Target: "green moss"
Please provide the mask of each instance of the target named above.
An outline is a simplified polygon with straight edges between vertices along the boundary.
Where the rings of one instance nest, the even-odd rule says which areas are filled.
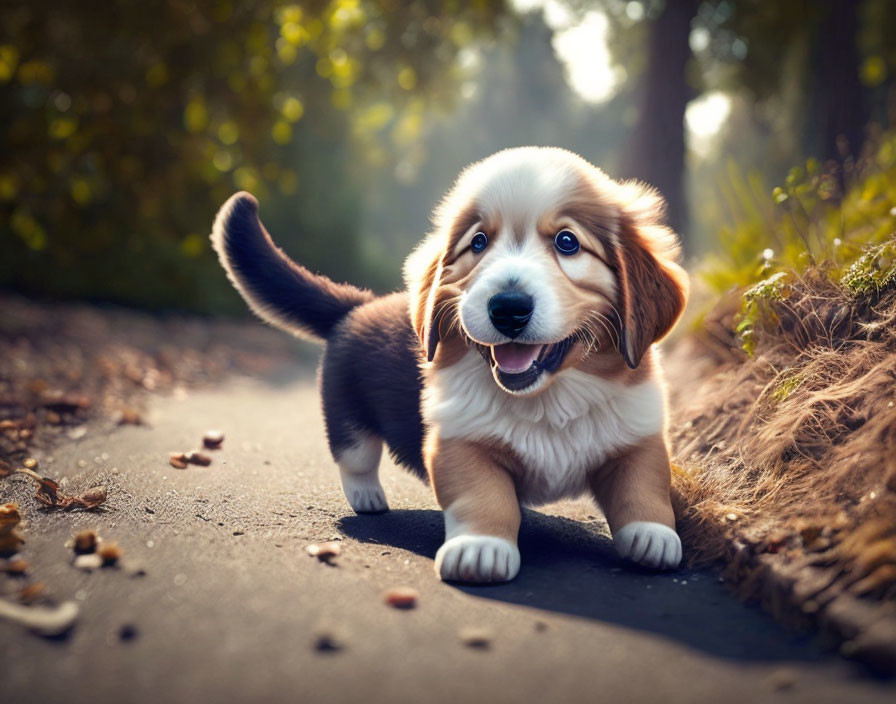
[[[874,296],[896,284],[896,239],[890,241],[872,248],[868,250],[853,263],[842,277],[841,283],[853,293],[862,296]]]
[[[761,327],[768,327],[776,321],[777,317],[774,311],[774,303],[785,300],[788,294],[790,276],[785,272],[778,272],[754,285],[744,293],[740,320],[736,329],[741,341],[742,348],[752,356],[755,351],[757,329]]]
[[[804,377],[799,374],[788,374],[786,373],[781,375],[773,390],[771,395],[774,400],[778,402],[784,401],[800,387],[804,381]]]

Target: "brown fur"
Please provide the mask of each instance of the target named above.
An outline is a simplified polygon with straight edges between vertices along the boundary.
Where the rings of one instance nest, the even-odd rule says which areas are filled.
[[[675,529],[675,520],[670,500],[670,485],[669,458],[665,440],[660,434],[645,439],[619,456],[607,462],[590,475],[589,481],[594,497],[602,508],[612,533],[633,521],[652,521]]]
[[[428,440],[424,455],[435,494],[440,506],[444,509],[451,509],[453,516],[476,534],[502,537],[516,544],[520,521],[520,510],[513,479],[506,463],[510,453],[490,446],[485,443],[475,443],[456,440],[441,440],[432,435]],[[500,461],[503,455],[505,462]]]

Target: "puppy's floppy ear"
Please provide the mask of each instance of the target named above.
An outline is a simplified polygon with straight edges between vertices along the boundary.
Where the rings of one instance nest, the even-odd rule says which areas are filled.
[[[441,321],[440,311],[444,308],[438,299],[439,284],[443,267],[443,255],[442,238],[436,233],[431,233],[409,256],[404,265],[404,275],[410,298],[410,316],[412,325],[420,340],[429,362],[433,361],[440,338],[439,328]]]
[[[668,333],[683,312],[688,292],[688,278],[686,272],[674,262],[680,252],[676,234],[661,223],[664,205],[657,193],[643,185],[629,182],[620,186],[621,200],[620,231],[615,248],[616,268],[618,282],[619,350],[628,366],[635,369],[649,347]]]

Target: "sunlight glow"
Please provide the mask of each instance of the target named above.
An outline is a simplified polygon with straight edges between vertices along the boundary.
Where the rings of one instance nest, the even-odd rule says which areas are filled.
[[[568,83],[584,101],[594,103],[604,102],[613,96],[619,77],[614,69],[607,41],[609,23],[605,13],[598,11],[588,11],[580,23],[572,25],[565,29],[556,30],[552,43],[556,53],[566,68]]]
[[[727,121],[731,111],[731,98],[722,91],[714,91],[704,95],[688,104],[685,117],[689,139],[689,145],[694,152],[701,156],[706,156],[711,149],[713,139]]]
[[[554,32],[552,45],[566,72],[567,82],[582,100],[593,103],[604,102],[612,97],[618,84],[624,80],[625,74],[623,67],[614,67],[608,44],[609,22],[604,12],[599,10],[587,11],[578,22],[576,13],[568,0],[512,0],[511,4],[518,13],[524,14],[541,10],[545,22]],[[631,2],[631,11],[637,14],[639,8],[643,13],[643,6],[638,2]]]

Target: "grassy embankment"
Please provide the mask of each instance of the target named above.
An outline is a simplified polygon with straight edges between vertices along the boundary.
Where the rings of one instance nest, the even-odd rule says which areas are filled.
[[[669,353],[669,370],[683,372],[673,386],[673,437],[676,459],[675,491],[685,543],[694,561],[725,560],[727,576],[745,598],[758,598],[775,616],[798,625],[816,624],[836,641],[844,654],[860,658],[883,671],[896,671],[896,217],[896,135],[880,135],[861,161],[845,164],[840,177],[813,162],[792,171],[783,187],[775,188],[770,199],[757,181],[733,174],[726,198],[736,224],[722,232],[723,252],[704,262],[699,276],[717,300],[698,319],[691,334]]]

